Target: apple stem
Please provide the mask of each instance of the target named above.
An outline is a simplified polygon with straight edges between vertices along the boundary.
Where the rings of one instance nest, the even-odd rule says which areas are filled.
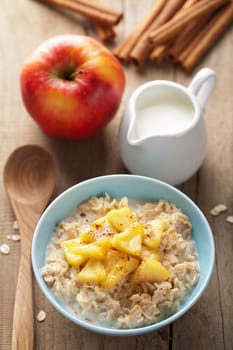
[[[73,72],[70,76],[70,80],[74,80],[77,76],[82,75],[84,73],[83,70],[81,70]]]

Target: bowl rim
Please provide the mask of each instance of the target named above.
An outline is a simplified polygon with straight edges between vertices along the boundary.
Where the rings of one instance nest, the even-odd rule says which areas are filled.
[[[148,333],[159,329],[170,324],[183,315],[197,302],[207,287],[211,278],[214,269],[215,259],[215,246],[213,234],[210,226],[205,216],[195,202],[180,190],[175,187],[160,180],[159,180],[144,176],[131,174],[111,174],[109,175],[105,175],[94,177],[73,185],[65,190],[52,200],[41,216],[35,228],[32,241],[31,258],[34,275],[39,286],[44,295],[57,311],[74,323],[96,333],[113,336],[133,336]],[[107,327],[90,323],[80,318],[72,313],[61,304],[51,290],[47,286],[41,275],[40,270],[36,262],[36,241],[39,234],[40,228],[43,223],[44,218],[60,201],[78,188],[84,187],[91,183],[101,181],[105,181],[105,179],[109,179],[113,180],[117,178],[134,178],[143,181],[148,181],[163,187],[175,193],[182,198],[182,200],[187,201],[198,213],[206,228],[206,232],[208,239],[208,243],[210,246],[210,260],[209,262],[205,280],[201,284],[200,288],[188,303],[183,306],[173,314],[163,320],[153,324],[137,328],[121,329]]]

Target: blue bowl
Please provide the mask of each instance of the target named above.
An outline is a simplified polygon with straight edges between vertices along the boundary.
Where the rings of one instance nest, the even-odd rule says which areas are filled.
[[[208,223],[204,215],[191,199],[177,189],[167,184],[157,180],[141,176],[123,174],[121,175],[110,175],[94,178],[80,183],[68,189],[60,195],[50,204],[41,217],[35,230],[32,245],[32,264],[35,276],[38,283],[45,296],[58,311],[70,320],[82,327],[95,332],[108,335],[119,336],[139,335],[156,330],[171,323],[176,320],[191,308],[198,300],[207,286],[214,268],[215,248],[212,232]],[[120,197],[127,196],[128,198],[147,201],[155,201],[162,199],[175,203],[189,218],[192,225],[192,236],[195,242],[198,255],[200,274],[200,278],[198,282],[189,294],[187,298],[176,313],[161,321],[151,325],[143,327],[131,329],[114,329],[88,323],[72,313],[69,309],[58,300],[47,286],[41,275],[41,269],[45,263],[45,258],[46,248],[56,224],[66,217],[83,201],[93,196],[104,195],[106,192],[113,197]]]

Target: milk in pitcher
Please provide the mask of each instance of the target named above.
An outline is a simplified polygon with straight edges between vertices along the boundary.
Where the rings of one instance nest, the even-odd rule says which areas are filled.
[[[192,121],[194,116],[194,110],[193,106],[188,98],[182,94],[174,93],[174,90],[169,91],[171,92],[165,95],[161,91],[161,93],[156,92],[156,94],[148,99],[148,98],[138,103],[136,120],[134,132],[134,137],[140,139],[152,136],[159,135],[173,135],[181,132],[187,129]]]

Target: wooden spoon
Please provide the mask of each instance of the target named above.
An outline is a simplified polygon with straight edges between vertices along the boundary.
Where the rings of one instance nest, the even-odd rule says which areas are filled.
[[[33,350],[34,342],[34,312],[33,307],[32,284],[31,255],[31,247],[32,237],[36,224],[47,204],[54,189],[55,181],[55,166],[52,157],[42,148],[36,145],[25,145],[15,150],[10,156],[5,166],[4,173],[4,184],[17,219],[21,235],[21,248],[18,277],[16,291],[13,320],[12,341],[12,350]]]

